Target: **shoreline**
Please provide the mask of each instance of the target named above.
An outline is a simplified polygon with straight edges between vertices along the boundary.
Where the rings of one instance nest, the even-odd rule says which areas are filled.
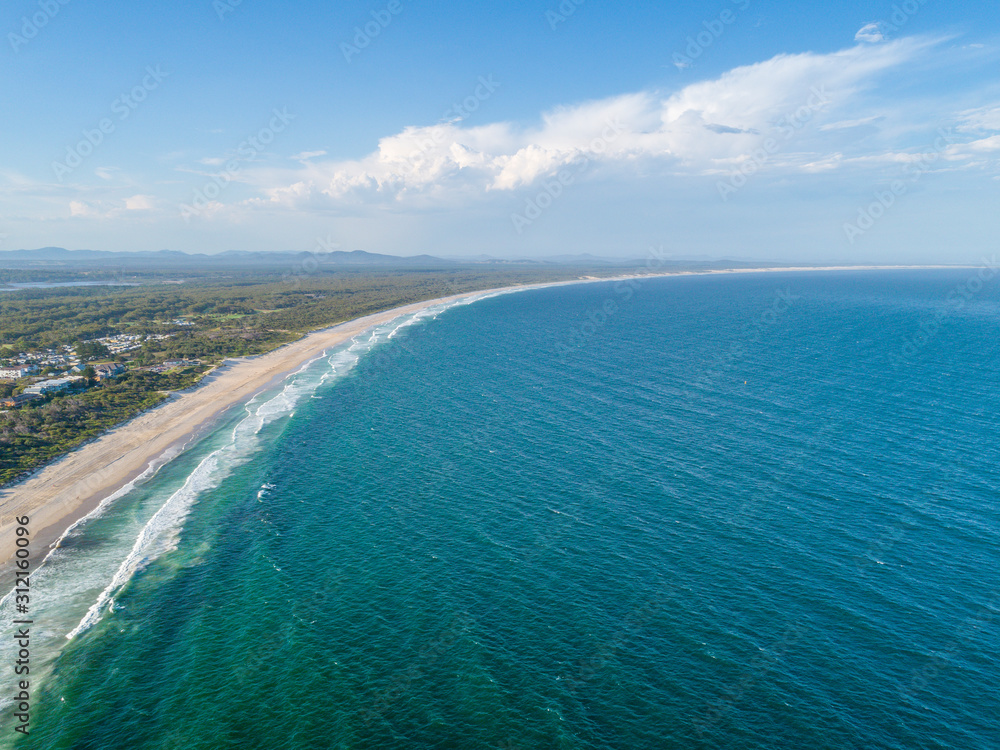
[[[495,294],[576,284],[608,282],[639,278],[740,273],[912,269],[958,269],[972,266],[836,266],[732,269],[636,273],[605,277],[590,276],[554,282],[516,285],[464,293],[412,303],[313,331],[268,353],[251,358],[227,359],[195,387],[171,394],[166,401],[117,426],[41,468],[28,477],[0,491],[0,568],[7,568],[15,551],[15,517],[29,515],[33,555],[36,568],[69,529],[145,476],[150,475],[204,437],[225,415],[257,394],[276,385],[328,351],[372,327],[440,304]]]

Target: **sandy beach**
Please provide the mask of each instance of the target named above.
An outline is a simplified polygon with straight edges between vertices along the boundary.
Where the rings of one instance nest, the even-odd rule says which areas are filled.
[[[783,271],[875,269],[867,267],[744,269],[713,271],[633,274],[606,278],[591,277],[475,292],[416,303],[374,314],[312,333],[259,357],[229,361],[209,374],[201,384],[185,392],[174,394],[170,400],[97,438],[43,468],[24,481],[0,491],[0,565],[6,565],[15,551],[15,517],[29,516],[30,520],[32,558],[39,563],[51,545],[74,523],[91,512],[103,501],[145,473],[150,473],[207,432],[223,413],[299,369],[303,364],[373,326],[445,302],[502,291],[653,276]]]
[[[465,294],[417,303],[360,318],[310,334],[259,357],[230,361],[208,374],[200,385],[174,396],[166,402],[117,427],[46,466],[27,479],[0,492],[0,565],[7,563],[15,551],[15,518],[27,515],[30,519],[32,557],[39,562],[52,544],[75,522],[92,511],[105,499],[152,468],[158,467],[203,435],[220,416],[232,407],[246,402],[257,393],[299,369],[305,363],[371,327],[430,306],[471,295]]]

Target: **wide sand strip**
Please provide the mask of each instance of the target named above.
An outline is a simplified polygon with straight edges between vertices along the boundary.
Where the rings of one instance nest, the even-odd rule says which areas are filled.
[[[413,304],[364,317],[310,334],[259,357],[230,361],[207,376],[201,384],[115,428],[43,468],[26,480],[0,492],[0,560],[7,562],[15,551],[16,517],[28,515],[32,558],[40,562],[40,554],[73,523],[93,510],[102,501],[203,433],[226,409],[245,402],[277,380],[299,369],[303,364],[369,328],[434,305],[473,295],[466,294]]]
[[[374,314],[309,334],[270,353],[253,358],[230,361],[210,374],[202,383],[84,445],[43,468],[24,481],[0,491],[0,566],[5,566],[15,552],[16,517],[29,516],[31,559],[39,563],[45,549],[57,540],[67,528],[152,467],[160,465],[204,433],[225,410],[245,402],[277,380],[299,369],[303,364],[369,328],[434,305],[501,291],[655,276],[773,271],[874,270],[870,267],[750,269],[636,274],[611,278],[592,278],[524,285],[468,293],[416,303]]]

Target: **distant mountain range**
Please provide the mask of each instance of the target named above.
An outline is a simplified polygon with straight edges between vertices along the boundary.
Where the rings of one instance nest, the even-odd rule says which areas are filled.
[[[356,250],[312,253],[299,251],[227,251],[216,254],[191,254],[172,250],[119,252],[83,249],[73,250],[57,247],[0,251],[0,268],[61,270],[125,268],[139,270],[146,268],[171,269],[193,268],[258,267],[279,268],[310,261],[325,267],[448,268],[463,265],[528,265],[624,268],[635,269],[648,267],[645,259],[600,257],[588,253],[555,255],[538,258],[499,258],[487,255],[442,258],[429,255],[399,256]],[[663,260],[664,266],[679,268],[734,268],[766,265],[749,260],[715,259],[703,256],[668,257]]]
[[[115,252],[95,250],[72,250],[56,247],[45,247],[40,249],[0,251],[0,267],[75,266],[85,265],[124,266],[226,266],[234,264],[260,266],[281,266],[311,258],[323,265],[367,266],[426,267],[452,266],[457,262],[426,255],[403,257],[360,251],[333,251],[326,253],[312,253],[289,251],[256,252],[242,251],[228,251],[217,254],[190,254],[171,250],[124,252]]]

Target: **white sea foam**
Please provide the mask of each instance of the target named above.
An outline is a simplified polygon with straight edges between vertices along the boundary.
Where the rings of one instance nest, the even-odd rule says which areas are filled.
[[[319,387],[347,376],[373,347],[395,339],[406,328],[435,318],[448,309],[496,295],[474,294],[370,327],[348,341],[309,360],[272,392],[255,396],[245,405],[246,415],[227,433],[206,435],[199,450],[208,451],[184,479],[182,486],[172,491],[148,483],[189,447],[177,448],[153,461],[139,477],[105,498],[92,512],[72,525],[31,573],[32,656],[32,674],[41,681],[64,644],[92,627],[114,606],[115,599],[137,573],[178,544],[187,518],[202,496],[220,484],[238,466],[251,458],[260,445],[259,432],[268,424],[292,414],[303,399],[313,396]],[[12,641],[0,642],[0,682],[13,679]],[[0,618],[8,622],[16,618],[13,590],[0,599]],[[125,497],[143,484],[148,484],[148,495],[130,503]],[[262,503],[275,488],[265,483],[257,494]],[[8,696],[0,695],[0,711],[11,703]],[[110,513],[116,507],[123,507],[123,513]]]
[[[155,459],[139,477],[103,499],[97,507],[66,530],[31,574],[32,654],[33,683],[44,678],[63,645],[95,624],[113,607],[116,596],[140,570],[177,545],[187,518],[201,496],[221,483],[239,465],[250,459],[259,445],[258,433],[267,424],[292,413],[301,399],[312,396],[320,386],[348,375],[371,348],[396,338],[403,329],[436,318],[446,310],[498,295],[475,294],[402,316],[364,330],[347,343],[334,347],[307,361],[284,381],[279,391],[263,399],[260,393],[246,404],[246,416],[226,435],[209,435],[199,444],[214,443],[217,447],[199,461],[182,485],[161,502],[157,501],[158,489],[152,484],[149,498],[129,507],[123,514],[108,514],[139,486],[147,483],[190,446],[179,447]],[[0,682],[13,680],[13,641],[0,642]],[[0,600],[0,618],[8,622],[16,619],[13,589]],[[0,711],[10,705],[10,696],[0,694]],[[262,503],[274,486],[264,485],[259,494]]]
[[[104,613],[113,609],[115,597],[137,572],[162,555],[176,548],[186,519],[199,498],[206,492],[218,486],[235,468],[249,460],[259,447],[258,433],[268,424],[292,413],[301,399],[312,395],[322,384],[341,378],[353,370],[364,354],[379,344],[391,340],[403,329],[436,317],[449,308],[480,299],[485,295],[474,296],[430,307],[415,313],[399,317],[358,334],[350,342],[311,360],[287,379],[279,392],[262,401],[256,395],[246,406],[247,416],[234,426],[230,440],[203,458],[179,488],[148,519],[114,574],[79,622],[65,637],[70,640],[99,622]],[[102,511],[132,489],[130,485],[111,496],[101,504]],[[317,373],[315,363],[325,357],[327,366]],[[262,498],[272,486],[266,484],[257,495]],[[74,527],[85,523],[85,518]]]
[[[189,446],[181,447],[155,459],[139,477],[105,498],[92,512],[72,525],[31,573],[31,615],[37,623],[32,626],[32,674],[42,680],[64,644],[94,625],[114,606],[115,598],[140,570],[177,545],[187,518],[201,496],[221,483],[239,465],[250,459],[259,445],[258,433],[267,424],[292,413],[301,399],[312,396],[320,386],[348,375],[371,348],[394,339],[406,328],[433,319],[449,309],[518,290],[485,294],[477,293],[423,309],[368,328],[349,341],[310,359],[284,381],[278,392],[265,397],[259,394],[246,403],[246,414],[229,433],[208,435],[200,444],[203,450],[214,448],[198,462],[179,488],[168,494],[151,483],[148,496],[128,505],[122,514],[109,513],[139,486],[147,483]],[[12,641],[0,642],[0,682],[13,679]],[[13,591],[0,599],[0,620],[16,620]],[[257,495],[262,503],[275,487],[265,484]],[[10,704],[10,696],[0,695],[0,711]]]

